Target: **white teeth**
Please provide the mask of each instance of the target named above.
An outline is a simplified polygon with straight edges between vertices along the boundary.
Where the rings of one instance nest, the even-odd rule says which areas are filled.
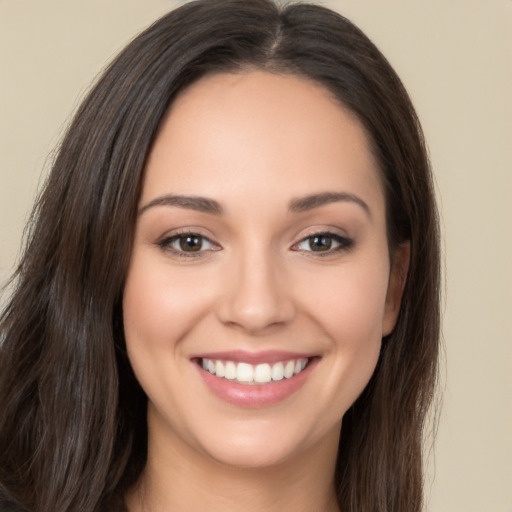
[[[237,369],[235,363],[231,361],[227,361],[225,367],[225,378],[228,379],[232,380],[236,379],[237,375]]]
[[[294,373],[295,363],[294,361],[288,361],[285,366],[284,369],[284,377],[289,378],[291,378],[292,377]]]
[[[224,377],[225,375],[225,369],[224,365],[222,361],[216,360],[215,365],[215,374],[219,377]]]
[[[254,378],[254,369],[252,365],[245,363],[238,363],[237,368],[237,377],[236,377],[239,382],[253,382]]]
[[[277,363],[272,366],[271,376],[272,374],[272,380],[276,381],[281,380],[283,379],[284,375],[284,367],[283,363]]]
[[[267,363],[262,363],[255,365],[243,362],[236,363],[232,361],[215,360],[203,358],[201,362],[202,368],[212,374],[218,377],[236,381],[246,384],[265,384],[274,381],[279,381],[285,378],[288,379],[303,371],[308,362],[308,358],[302,358],[295,360],[290,360],[282,362],[278,362],[271,365]]]
[[[254,382],[257,382],[261,384],[264,384],[272,380],[272,369],[268,363],[264,363],[262,364],[258,364],[254,370]]]

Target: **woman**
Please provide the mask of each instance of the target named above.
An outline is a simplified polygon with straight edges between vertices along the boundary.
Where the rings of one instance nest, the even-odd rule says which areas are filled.
[[[20,511],[173,510],[235,510],[420,511],[422,504],[422,433],[436,378],[439,329],[438,227],[430,171],[419,123],[402,84],[382,55],[362,33],[343,17],[318,6],[296,5],[280,8],[266,0],[212,0],[188,3],[157,22],[134,41],[112,63],[81,106],[64,139],[49,178],[34,211],[31,234],[16,277],[17,287],[1,319],[0,386],[0,489],[3,509]]]

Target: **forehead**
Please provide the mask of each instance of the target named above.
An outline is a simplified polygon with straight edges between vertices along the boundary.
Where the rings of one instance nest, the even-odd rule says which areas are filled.
[[[374,196],[372,200],[383,201],[381,181],[365,130],[355,115],[345,108],[324,88],[309,79],[288,74],[275,74],[263,71],[249,71],[237,73],[225,73],[206,76],[180,93],[171,106],[163,122],[149,157],[143,191],[143,199],[148,200],[160,193],[191,193],[199,195],[214,195],[221,201],[231,190],[250,195],[258,191],[276,194],[276,190],[282,190],[298,196],[340,188],[352,188],[351,192]]]

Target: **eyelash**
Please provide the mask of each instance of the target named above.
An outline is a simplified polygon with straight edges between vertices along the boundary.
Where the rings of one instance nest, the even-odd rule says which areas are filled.
[[[203,256],[205,252],[220,250],[220,247],[205,236],[196,232],[187,231],[164,238],[156,244],[164,251],[169,252],[179,257],[188,258],[195,258]],[[316,232],[308,235],[292,246],[291,250],[307,252],[319,257],[325,257],[340,252],[350,250],[354,245],[354,240],[331,232]],[[310,250],[301,249],[299,245],[310,242],[316,239],[327,239],[330,246],[333,242],[338,245],[333,248],[329,246],[326,250],[320,250],[316,251],[310,247]],[[173,244],[178,243],[180,244],[190,238],[194,238],[199,240],[201,247],[195,251],[187,251],[182,248],[173,247]],[[211,246],[206,249],[202,248],[205,243]]]
[[[188,258],[192,258],[201,257],[206,250],[219,250],[218,246],[207,237],[197,232],[186,231],[186,232],[179,233],[162,239],[157,245],[164,251],[169,252],[179,257]],[[179,243],[188,239],[192,238],[199,239],[202,247],[196,251],[187,251],[173,247],[173,243]],[[205,250],[202,246],[206,243],[212,246]]]
[[[339,252],[350,250],[354,245],[354,240],[331,232],[326,231],[324,232],[318,232],[312,233],[303,238],[291,248],[294,250],[299,251],[303,250],[316,256],[321,257],[329,256]],[[308,251],[300,248],[300,245],[308,242],[311,243],[315,239],[328,239],[331,246],[333,241],[334,243],[339,244],[333,248],[329,247],[325,250],[316,251],[312,249]]]

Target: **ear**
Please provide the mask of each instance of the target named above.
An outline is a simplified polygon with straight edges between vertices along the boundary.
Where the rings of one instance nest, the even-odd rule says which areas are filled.
[[[392,255],[391,267],[387,293],[382,325],[382,337],[387,336],[392,332],[396,324],[400,308],[403,293],[409,268],[410,258],[410,242],[408,241],[399,245]]]

